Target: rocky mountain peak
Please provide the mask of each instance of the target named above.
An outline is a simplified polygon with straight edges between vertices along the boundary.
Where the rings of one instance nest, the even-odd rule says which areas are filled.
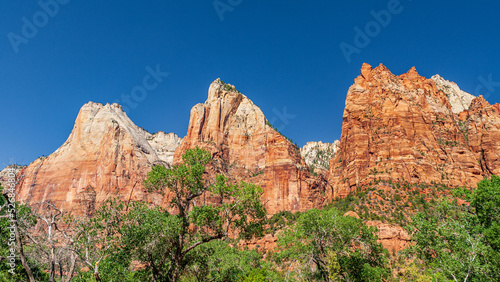
[[[37,159],[18,173],[24,176],[18,187],[20,198],[35,204],[50,200],[62,209],[91,215],[94,209],[111,197],[165,204],[166,197],[145,192],[142,183],[152,165],[158,163],[169,164],[178,162],[185,150],[198,146],[211,152],[213,162],[206,171],[208,179],[218,173],[225,173],[231,181],[243,180],[260,185],[264,189],[263,200],[270,214],[285,210],[298,211],[320,207],[338,196],[342,197],[359,187],[380,181],[401,181],[418,184],[438,183],[452,187],[467,185],[471,187],[485,176],[500,173],[500,104],[490,105],[482,96],[476,97],[462,91],[454,84],[437,75],[429,79],[419,75],[414,66],[405,74],[394,75],[382,64],[374,68],[368,64],[363,64],[360,74],[349,89],[344,110],[341,140],[333,143],[309,142],[300,150],[270,125],[260,108],[233,86],[217,79],[209,87],[207,100],[192,107],[187,136],[182,139],[172,133],[159,132],[152,134],[134,124],[118,104],[87,103],[81,108],[72,131],[65,143],[50,156]]]
[[[497,146],[493,139],[499,138],[496,129],[499,116],[494,107],[484,101],[460,90],[455,84],[445,80],[438,76],[428,79],[418,74],[414,67],[407,72],[398,76],[393,74],[382,65],[372,70],[369,65],[364,64],[358,77],[348,91],[343,117],[342,134],[340,142],[340,153],[335,155],[331,161],[328,176],[332,185],[340,188],[339,195],[345,195],[357,186],[367,185],[382,180],[387,181],[396,179],[413,183],[439,183],[450,186],[473,186],[485,176],[497,172],[500,167],[498,161]],[[490,148],[483,155],[481,149]],[[470,107],[469,111],[461,112]]]
[[[411,80],[412,79],[416,79],[420,76],[417,71],[415,67],[413,65],[413,68],[412,66],[406,74],[406,77]]]
[[[162,131],[152,134],[146,132],[146,139],[151,146],[152,146],[156,153],[159,159],[165,162],[170,165],[173,164],[174,153],[176,148],[181,145],[183,139],[179,137],[174,133],[166,133]]]
[[[236,94],[238,95],[242,95],[236,88],[235,86],[224,82],[219,78],[218,78],[214,81],[213,81],[209,87],[208,96],[208,100],[206,101],[210,101],[217,98],[220,98],[226,95],[232,95]]]
[[[269,213],[274,213],[284,210],[297,211],[321,205],[327,200],[320,193],[331,194],[332,190],[326,191],[326,182],[322,179],[312,177],[309,173],[297,147],[286,138],[266,123],[266,119],[261,109],[248,98],[237,91],[233,85],[226,84],[218,79],[210,85],[208,98],[205,103],[196,105],[192,108],[187,135],[175,152],[174,163],[179,162],[184,150],[198,146],[212,153],[215,170],[224,172],[232,180],[236,181],[243,180],[261,185],[264,191],[263,200]]]
[[[304,159],[306,163],[309,167],[318,168],[327,171],[329,168],[329,162],[339,150],[340,141],[337,140],[332,143],[324,143],[320,141],[316,142],[307,142],[300,150],[301,155]]]
[[[361,75],[364,79],[369,80],[371,76],[372,66],[366,63],[363,63],[361,70]]]
[[[430,78],[436,83],[437,88],[445,93],[449,100],[453,113],[457,114],[465,110],[468,110],[471,104],[472,100],[476,97],[466,92],[461,90],[456,83],[446,80],[442,77],[437,74]]]
[[[36,160],[20,172],[23,176],[18,188],[19,194],[26,201],[36,205],[49,200],[62,209],[79,214],[91,215],[103,202],[111,197],[119,197],[126,200],[138,200],[160,204],[162,200],[161,195],[149,194],[142,188],[142,183],[153,164],[160,163],[171,163],[175,149],[180,143],[180,139],[174,134],[159,133],[154,135],[135,125],[128,117],[120,105],[89,102],[82,106],[75,121],[73,129],[65,143],[46,158],[40,158]]]
[[[74,127],[65,144],[56,151],[57,152],[69,144],[79,144],[85,147],[92,147],[102,143],[104,137],[112,132],[129,137],[132,143],[143,151],[149,162],[155,162],[158,158],[154,150],[145,138],[146,131],[134,124],[123,110],[122,106],[116,103],[103,105],[103,104],[93,102],[89,102],[82,106],[76,119]]]
[[[389,72],[390,74],[390,71],[386,66],[381,63],[374,69],[377,72],[383,73],[381,72]]]
[[[358,76],[355,80],[356,83],[359,84],[367,83],[369,81],[376,81],[385,80],[394,75],[390,72],[390,71],[385,65],[381,64],[374,68],[370,65],[366,63],[363,63],[361,70],[360,76]]]

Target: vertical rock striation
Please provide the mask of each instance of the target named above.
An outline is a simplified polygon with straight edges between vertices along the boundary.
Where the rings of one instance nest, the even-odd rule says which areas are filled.
[[[306,165],[300,154],[299,149],[274,129],[269,124],[260,108],[244,95],[238,92],[234,86],[224,83],[218,79],[210,85],[207,101],[203,104],[197,104],[192,108],[187,135],[183,140],[182,144],[175,152],[174,163],[179,161],[182,154],[186,149],[198,146],[206,149],[211,152],[217,165],[217,172],[223,172],[229,175],[233,180],[243,180],[261,185],[264,191],[263,200],[267,209],[271,214],[284,210],[299,211],[322,206],[332,191],[323,178],[309,175]]]
[[[339,194],[343,196],[353,191],[355,187],[379,180],[407,181],[413,183],[440,183],[455,187],[465,185],[472,187],[485,176],[498,171],[499,117],[497,105],[491,107],[481,96],[470,101],[471,96],[439,77],[427,79],[419,75],[413,67],[407,73],[397,76],[392,74],[383,64],[373,69],[369,64],[363,64],[361,75],[357,77],[347,93],[345,110],[343,115],[342,134],[340,142],[340,151],[330,162],[328,177],[331,184],[337,187]]]

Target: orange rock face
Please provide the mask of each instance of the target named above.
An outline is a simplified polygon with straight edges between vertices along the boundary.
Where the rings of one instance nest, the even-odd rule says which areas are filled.
[[[254,238],[247,240],[240,240],[238,244],[238,247],[242,249],[256,250],[264,255],[264,259],[267,256],[268,252],[273,252],[276,250],[277,244],[278,236],[273,234],[267,234],[260,238]]]
[[[397,225],[385,223],[378,221],[367,221],[364,223],[368,226],[375,226],[378,230],[377,234],[378,238],[377,242],[382,244],[382,246],[388,250],[390,254],[396,254],[400,251],[407,247],[410,242],[410,237],[406,231],[401,227]],[[360,218],[357,212],[349,211],[343,215],[346,216],[350,216],[356,218]]]
[[[403,228],[399,226],[381,222],[382,221],[367,221],[365,225],[371,226],[375,226],[378,230],[377,234],[378,238],[377,242],[381,243],[383,247],[387,249],[391,255],[396,254],[400,251],[407,247],[410,243],[410,237],[407,232]]]
[[[87,104],[81,109],[72,132],[67,141],[49,157],[38,159],[20,172],[23,177],[17,188],[21,199],[33,205],[49,200],[64,210],[89,215],[108,198],[119,197],[123,200],[139,200],[160,204],[166,204],[166,198],[145,192],[141,184],[152,164],[178,162],[186,149],[198,146],[210,151],[215,162],[209,174],[225,173],[234,181],[244,180],[260,185],[264,190],[263,201],[270,214],[285,210],[294,212],[321,207],[336,197],[355,191],[355,187],[379,180],[406,181],[413,183],[441,183],[451,186],[473,186],[489,174],[500,174],[500,104],[490,105],[481,96],[476,98],[459,90],[457,85],[446,81],[438,76],[428,79],[420,76],[413,67],[408,73],[397,76],[381,65],[374,69],[365,63],[358,77],[348,91],[343,119],[341,140],[326,175],[312,176],[297,147],[274,129],[268,122],[259,107],[232,86],[217,80],[210,85],[207,101],[192,108],[187,136],[182,140],[173,134],[150,134],[134,125],[118,105]]]
[[[20,198],[34,207],[43,202],[50,201],[64,211],[70,211],[76,214],[90,215],[106,200],[112,197],[118,197],[125,201],[134,200],[140,200],[161,204],[162,198],[158,195],[152,195],[145,192],[142,183],[152,164],[160,160],[155,151],[146,140],[148,133],[134,125],[117,104],[105,105],[90,102],[81,108],[72,131],[66,142],[48,157],[37,159],[20,172],[23,178],[17,188]]]
[[[500,144],[500,136],[498,106],[491,106],[480,97],[474,99],[467,114],[453,112],[447,95],[438,88],[435,81],[420,76],[413,67],[408,73],[397,76],[391,73],[385,66],[381,65],[374,69],[369,64],[364,64],[358,77],[348,91],[343,119],[340,151],[330,162],[330,168],[327,177],[331,184],[338,189],[338,195],[344,196],[353,191],[355,187],[379,180],[407,181],[413,183],[442,183],[453,187],[466,185],[472,187],[485,176],[499,171],[498,145]]]
[[[211,84],[207,101],[203,104],[197,104],[192,108],[188,131],[181,145],[177,149],[174,156],[174,163],[179,161],[182,154],[186,149],[198,146],[210,151],[218,164],[219,172],[223,172],[236,180],[243,180],[261,185],[264,191],[263,200],[268,211],[272,214],[283,210],[294,211],[301,211],[316,207],[321,207],[331,195],[333,191],[323,178],[309,175],[306,164],[300,155],[299,149],[270,126],[261,110],[249,99],[237,91],[233,86],[225,84],[218,79]]]
[[[480,96],[473,100],[471,106],[468,111],[463,112],[464,121],[462,122],[463,126],[467,129],[468,143],[472,151],[474,152],[484,174],[489,175],[489,174],[500,175],[500,104],[491,105]]]

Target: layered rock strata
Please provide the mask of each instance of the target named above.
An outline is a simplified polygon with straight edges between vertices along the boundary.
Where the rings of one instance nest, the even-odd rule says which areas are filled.
[[[363,186],[379,180],[389,180],[414,183],[441,183],[452,187],[463,186],[473,187],[486,176],[499,171],[498,149],[500,128],[499,104],[491,106],[480,96],[468,103],[469,96],[450,86],[447,93],[442,90],[447,83],[436,77],[429,79],[420,76],[414,68],[399,76],[392,74],[383,64],[373,69],[370,65],[364,64],[358,77],[348,91],[343,118],[340,152],[330,161],[328,179],[338,190],[339,195],[344,196],[355,190],[355,186]],[[460,103],[450,104],[450,97],[457,97]],[[455,113],[463,108],[468,110]]]

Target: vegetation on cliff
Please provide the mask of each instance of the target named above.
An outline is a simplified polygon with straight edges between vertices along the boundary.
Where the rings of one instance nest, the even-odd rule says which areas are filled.
[[[343,199],[337,199],[324,209],[313,209],[300,213],[281,212],[268,217],[260,199],[262,191],[258,186],[244,182],[231,184],[223,174],[210,181],[206,178],[205,167],[211,160],[208,151],[197,148],[185,151],[182,162],[171,168],[156,165],[148,175],[144,185],[151,191],[164,193],[170,201],[170,210],[140,202],[124,202],[119,199],[110,199],[89,218],[68,216],[51,203],[44,203],[44,209],[34,209],[18,204],[17,209],[20,242],[29,270],[15,257],[15,276],[9,273],[10,212],[5,194],[0,197],[0,280],[5,281],[399,281],[497,281],[500,277],[500,207],[500,178],[496,176],[486,178],[473,190],[462,188],[452,189],[439,185],[428,185],[424,187],[402,183],[376,182]],[[376,215],[379,220],[405,225],[412,242],[408,248],[391,254],[381,246],[376,228],[366,224],[373,214],[362,212],[367,204],[380,204],[384,196],[384,208],[405,207],[404,212]],[[261,237],[268,233],[277,234],[276,249],[242,247],[239,243]],[[347,211],[360,213],[361,218],[343,215]],[[218,201],[206,201],[207,196]]]

